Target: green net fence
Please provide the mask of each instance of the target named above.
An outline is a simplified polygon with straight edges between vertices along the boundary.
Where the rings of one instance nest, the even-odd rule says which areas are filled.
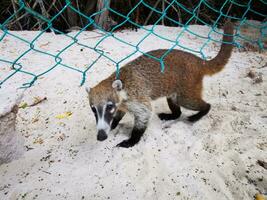
[[[236,22],[235,44],[238,47],[242,47],[242,43],[236,42],[241,40],[257,46],[261,49],[266,49],[265,42],[267,35],[267,12],[258,11],[252,5],[255,1],[244,1],[224,0],[219,9],[212,4],[207,0],[199,0],[190,9],[178,0],[173,0],[165,1],[164,7],[160,9],[157,6],[162,0],[155,1],[153,5],[144,0],[137,0],[128,13],[122,13],[112,7],[110,0],[97,1],[103,4],[92,14],[88,15],[77,7],[73,5],[73,1],[68,0],[64,1],[61,9],[57,10],[56,14],[48,16],[42,9],[36,10],[29,6],[29,4],[23,0],[16,1],[17,7],[11,15],[0,22],[0,44],[4,42],[6,37],[12,37],[18,40],[28,47],[27,49],[19,54],[15,59],[9,59],[5,57],[0,53],[0,73],[3,73],[0,77],[0,87],[19,74],[27,74],[30,78],[22,87],[31,87],[39,77],[43,76],[59,67],[63,67],[74,72],[81,74],[81,85],[85,83],[87,73],[96,62],[102,57],[104,57],[113,63],[116,68],[118,76],[121,63],[136,53],[142,53],[157,60],[161,65],[162,72],[164,69],[164,59],[169,52],[176,48],[181,48],[185,50],[200,55],[203,59],[207,59],[203,50],[209,42],[221,42],[212,37],[212,33],[216,32],[222,34],[218,29],[218,25],[221,24],[222,19],[227,19]],[[73,45],[78,45],[82,48],[85,48],[94,51],[98,56],[94,58],[83,71],[79,67],[65,64],[62,54],[66,53]],[[32,16],[38,21],[42,22],[42,29],[35,33],[34,39],[29,40],[16,32],[9,30],[10,23],[21,16],[27,17]],[[39,48],[35,45],[38,39],[49,30],[68,38],[70,42],[63,48],[58,50],[56,54]],[[79,17],[83,18],[84,26],[74,34],[68,34],[61,30],[57,29],[54,25],[56,21],[66,10],[77,13]],[[159,58],[153,57],[149,53],[142,51],[139,47],[146,38],[152,35],[172,43],[172,47],[163,55]],[[110,37],[134,49],[134,51],[119,60],[114,59],[111,53],[106,51],[101,48],[101,44],[105,42]],[[144,30],[146,33],[138,43],[134,45],[130,42],[117,37],[114,32],[124,26],[127,22],[137,28]],[[23,65],[20,61],[30,56],[33,52],[43,59],[45,65],[45,57],[51,57],[55,62],[50,66],[45,66],[41,73],[34,73]],[[163,23],[164,19],[170,21],[173,25],[183,27],[173,40],[159,33],[154,31],[156,26]],[[159,17],[154,21],[152,26],[145,26],[134,19],[131,15],[141,6],[146,8],[148,17],[152,13],[156,13]],[[200,38],[206,39],[200,49],[191,48],[180,43],[181,35],[186,32]],[[102,33],[101,37],[96,38],[96,43],[92,46],[80,41],[78,36],[84,31],[89,29],[87,28],[96,29]],[[193,23],[207,25],[211,27],[210,31],[206,37],[204,37],[188,28]],[[108,10],[109,16],[118,16],[121,20],[108,29],[98,20],[104,17]],[[208,23],[199,13],[201,6],[217,14],[215,19]],[[240,32],[242,24],[248,26],[254,29],[259,33],[257,38],[248,37]],[[167,14],[169,9],[176,9],[181,13],[186,13],[188,17],[183,21],[172,18]],[[251,13],[263,20],[256,24],[246,18]],[[242,8],[242,13],[237,16],[230,14],[233,6]],[[267,8],[267,1],[259,0],[255,2]],[[9,66],[10,70],[6,72],[1,71],[2,66]],[[0,50],[1,51],[8,51],[8,46]],[[41,5],[42,0],[35,1]],[[111,18],[104,18],[104,22],[109,19]]]

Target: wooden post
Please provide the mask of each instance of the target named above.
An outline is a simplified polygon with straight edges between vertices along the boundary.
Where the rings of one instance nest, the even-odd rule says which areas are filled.
[[[97,12],[102,11],[102,12],[95,17],[95,20],[96,24],[105,30],[109,30],[113,24],[114,21],[109,17],[109,12],[108,8],[110,7],[110,0],[97,0]]]

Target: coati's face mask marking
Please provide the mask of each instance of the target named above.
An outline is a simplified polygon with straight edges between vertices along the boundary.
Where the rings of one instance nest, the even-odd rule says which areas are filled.
[[[108,97],[109,95],[100,89],[96,88],[95,88],[91,90],[87,87],[86,90],[89,95],[90,107],[95,116],[97,128],[97,140],[101,141],[106,140],[111,129],[113,120],[115,116],[117,109],[117,107],[119,104],[114,98]],[[119,80],[115,80],[112,84],[112,88],[116,93],[122,89],[122,82]]]
[[[95,116],[97,127],[97,140],[102,141],[108,138],[108,133],[109,133],[111,129],[111,125],[113,121],[114,116],[117,108],[116,107],[115,103],[111,102],[113,101],[108,101],[97,105],[91,105],[91,108]]]

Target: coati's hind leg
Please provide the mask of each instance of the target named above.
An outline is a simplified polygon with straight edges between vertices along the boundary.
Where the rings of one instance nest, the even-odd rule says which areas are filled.
[[[170,109],[172,113],[171,114],[167,113],[159,113],[158,116],[161,120],[174,120],[180,117],[181,113],[181,110],[179,105],[177,101],[177,97],[176,96],[174,97],[167,97],[167,102]]]
[[[185,103],[184,107],[195,111],[199,111],[198,113],[188,117],[188,121],[193,122],[194,122],[200,119],[207,114],[208,114],[209,111],[211,106],[209,105],[211,104],[207,103],[201,99],[190,99],[192,100],[188,100],[187,103]]]
[[[118,125],[122,118],[123,118],[125,114],[126,113],[120,110],[119,109],[116,113],[111,125],[111,130],[115,129]]]
[[[147,127],[151,114],[151,106],[149,102],[142,103],[136,102],[129,102],[127,106],[130,113],[132,113],[134,116],[134,126],[131,135],[132,136],[128,139],[123,141],[116,146],[121,147],[122,147],[126,148],[131,147],[138,143],[139,142]]]

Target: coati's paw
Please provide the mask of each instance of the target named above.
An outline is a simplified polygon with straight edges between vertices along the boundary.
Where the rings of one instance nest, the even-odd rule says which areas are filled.
[[[120,143],[115,146],[119,147],[128,148],[133,146],[136,145],[129,140],[125,140]]]
[[[163,113],[159,113],[158,116],[161,120],[174,120],[179,118],[181,116],[179,115],[171,114]]]
[[[201,119],[203,116],[198,115],[200,114],[197,114],[187,117],[188,122],[194,123],[195,122]]]
[[[207,114],[209,111],[211,106],[209,105],[211,104],[206,103],[206,108],[198,112],[198,113],[188,117],[188,121],[191,122],[195,122],[202,118],[203,116],[207,115]]]
[[[198,119],[194,116],[189,116],[188,118],[187,116],[187,121],[193,123],[199,120],[200,119]]]

